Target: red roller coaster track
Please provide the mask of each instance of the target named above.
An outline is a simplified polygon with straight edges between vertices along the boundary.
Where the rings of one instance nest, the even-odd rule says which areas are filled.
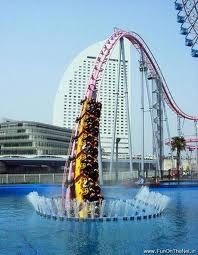
[[[112,50],[117,42],[122,38],[127,38],[132,44],[141,54],[142,51],[147,66],[152,76],[160,79],[162,83],[163,95],[165,101],[172,111],[176,113],[179,116],[189,120],[196,121],[198,120],[198,116],[194,116],[187,114],[181,110],[175,101],[169,89],[165,79],[157,62],[149,48],[145,42],[137,33],[133,32],[127,32],[119,29],[114,32],[112,36],[107,40],[100,52],[95,64],[88,86],[88,94],[92,93],[89,88],[96,89],[96,84],[101,78],[101,76],[109,57]]]
[[[189,145],[189,143],[198,143],[198,138],[185,138],[186,144],[186,149],[188,149],[190,151],[198,150],[198,147],[195,145]],[[170,146],[170,140],[166,140],[165,143],[166,145]]]
[[[150,73],[151,77],[158,80],[162,85],[163,97],[165,101],[172,111],[179,116],[192,121],[198,121],[198,116],[189,115],[183,112],[178,106],[172,96],[168,87],[165,79],[155,58],[147,45],[144,41],[137,33],[133,32],[128,32],[118,29],[112,34],[112,35],[105,43],[100,52],[96,60],[87,88],[86,95],[84,101],[89,100],[95,97],[97,89],[98,82],[102,79],[102,75],[111,53],[116,44],[120,39],[124,38],[128,39],[141,55],[142,56],[147,67]],[[68,178],[69,182],[75,182],[74,178],[75,176],[75,166],[72,160],[69,166],[69,173]],[[72,143],[70,155],[71,159],[75,158],[76,148],[78,147],[79,151],[83,149],[78,146],[78,141],[74,139]],[[78,135],[81,125],[78,121],[75,128],[75,138]],[[67,188],[66,200],[70,200],[71,198],[70,192]],[[67,168],[65,168],[63,182],[63,192],[64,188]],[[83,118],[83,113],[84,105],[81,108],[80,116]]]

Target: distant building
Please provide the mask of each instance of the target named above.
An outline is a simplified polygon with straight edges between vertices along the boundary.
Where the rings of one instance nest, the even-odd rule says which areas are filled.
[[[66,70],[61,81],[54,101],[53,124],[63,127],[74,128],[76,117],[78,116],[80,108],[79,102],[84,97],[87,84],[94,66],[97,57],[105,41],[101,41],[92,45],[78,54],[71,63]],[[102,111],[100,133],[103,155],[109,156],[111,151],[111,147],[113,132],[114,115],[116,100],[115,94],[116,85],[118,82],[118,73],[119,45],[116,45],[109,59],[100,85],[99,98],[102,102]],[[121,61],[120,90],[118,101],[117,124],[117,137],[121,138],[119,145],[119,156],[125,158],[128,154],[128,143],[127,122],[124,97],[125,95],[123,87],[124,87],[124,79],[123,64]],[[131,68],[130,45],[126,39],[125,44],[125,62],[127,73],[127,82],[130,91],[131,89],[131,78],[129,74]]]
[[[59,127],[52,125],[37,122],[27,121],[7,121],[0,124],[0,155],[65,155],[68,153],[68,149],[71,137],[72,131],[71,129]]]

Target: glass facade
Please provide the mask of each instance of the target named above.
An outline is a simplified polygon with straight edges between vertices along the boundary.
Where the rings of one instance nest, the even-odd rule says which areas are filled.
[[[79,114],[80,107],[79,103],[82,98],[84,98],[85,91],[98,55],[104,43],[105,42],[99,42],[92,45],[78,54],[76,57],[67,68],[60,82],[54,102],[53,124],[63,127],[74,127],[76,118]],[[100,131],[101,146],[105,157],[109,157],[111,154],[113,131],[116,99],[115,92],[118,81],[118,75],[119,65],[118,61],[119,57],[119,44],[117,44],[114,49],[108,61],[101,80],[97,85],[99,89],[98,98],[102,103],[102,109]],[[120,88],[118,100],[117,119],[117,129],[116,136],[122,139],[119,144],[119,154],[120,158],[128,158],[128,138],[127,121],[125,103],[124,78],[124,74],[123,61],[121,61],[120,78],[119,82]],[[129,70],[131,70],[131,51],[129,42],[126,39],[125,44],[125,61],[127,81],[129,89],[129,100],[130,102],[131,83],[131,77],[129,74]]]
[[[52,125],[42,123],[26,121],[7,121],[0,124],[0,155],[67,155],[70,141],[72,133],[71,129],[59,127]]]

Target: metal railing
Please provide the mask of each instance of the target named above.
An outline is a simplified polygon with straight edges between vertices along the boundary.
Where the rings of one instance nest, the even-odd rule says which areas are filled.
[[[49,173],[45,174],[0,174],[0,184],[35,184],[33,183],[40,184],[61,184],[62,182],[63,174],[61,173]],[[104,173],[103,176],[103,181],[107,183],[116,181],[116,177],[115,173],[110,174],[108,173]],[[132,179],[131,174],[130,172],[120,172],[118,178],[119,181],[123,181]]]
[[[33,183],[42,184],[60,184],[62,183],[63,173],[48,173],[44,174],[0,174],[0,184],[29,184],[35,184]],[[124,181],[131,180],[138,177],[138,172],[136,171],[133,172],[133,176],[130,175],[132,174],[128,171],[122,171],[124,172],[119,172],[118,176],[118,180],[115,172],[109,174],[109,172],[103,173],[103,177],[104,183],[109,183],[118,181],[120,182]]]
[[[32,184],[36,183],[39,184],[46,184],[51,183],[58,184],[62,182],[62,178],[63,174],[61,173],[51,173],[49,174],[0,174],[0,184],[29,184],[27,183]]]
[[[62,183],[63,173],[52,173],[40,174],[36,173],[38,174],[0,174],[0,184],[53,184],[60,184]],[[128,171],[122,171],[124,172],[119,172],[117,177],[115,172],[110,173],[108,172],[103,172],[103,179],[104,183],[111,183],[128,181],[137,179],[138,177],[138,171],[133,171],[133,175]],[[198,179],[198,173],[196,172],[191,172],[191,174],[187,175],[180,175],[180,180],[185,179]],[[167,171],[163,171],[165,181],[166,180],[168,179],[173,180],[177,178],[176,176],[169,176],[169,172]],[[155,175],[155,171],[148,171],[148,180],[152,177],[156,176]]]

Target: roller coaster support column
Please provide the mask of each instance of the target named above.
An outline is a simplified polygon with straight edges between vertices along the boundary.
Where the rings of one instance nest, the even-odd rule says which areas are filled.
[[[151,76],[148,77],[147,70],[145,73],[146,88],[147,90],[147,96],[149,105],[149,109],[151,121],[152,130],[153,142],[153,146],[155,149],[155,150],[153,149],[154,154],[156,158],[157,163],[156,165],[155,178],[156,180],[157,174],[157,170],[158,172],[160,168],[159,161],[159,153],[157,143],[156,137],[154,133],[154,120],[152,104],[151,99],[150,92],[149,88],[148,79],[151,80],[152,80],[152,87],[153,85],[153,79],[155,79]]]
[[[196,151],[195,149],[196,153],[196,165],[197,169],[196,169],[198,172],[198,142],[196,142]],[[197,141],[198,138],[198,125],[197,121],[194,121],[195,129],[195,135]]]
[[[131,134],[130,119],[129,110],[128,93],[127,76],[126,70],[125,55],[124,46],[124,42],[123,38],[120,39],[121,49],[121,54],[123,63],[124,79],[125,95],[126,108],[127,114],[127,119],[128,133],[128,137],[129,151],[130,167],[131,176],[132,178],[133,166],[132,149]]]
[[[115,108],[114,123],[112,132],[113,136],[112,146],[111,151],[110,168],[110,176],[112,173],[113,168],[114,152],[115,143],[116,133],[117,118],[118,104],[119,88],[120,84],[120,80],[121,64],[121,41],[119,45],[119,49],[118,66],[118,78],[115,90],[115,96],[116,94],[115,103]]]
[[[102,162],[102,152],[101,143],[100,134],[99,132],[98,140],[99,144],[98,142],[98,160],[99,174],[99,179],[100,185],[103,185],[103,177]]]
[[[159,92],[159,124],[160,122],[159,131],[159,148],[160,156],[159,154],[160,167],[161,177],[163,180],[163,171],[164,163],[163,165],[164,157],[164,147],[163,130],[163,109],[162,104],[164,103],[162,103],[164,99],[163,100],[162,89],[162,83],[160,79],[158,80]]]
[[[144,60],[143,56],[143,53],[141,49],[140,65],[139,69],[141,73],[141,108],[140,108],[142,112],[142,147],[141,164],[141,175],[145,177],[144,160],[145,152],[144,148],[145,142],[144,143],[145,133],[145,126],[144,121],[145,123],[145,118],[144,113],[145,115],[144,102],[144,72],[148,71],[147,70],[147,66],[146,68]]]
[[[171,145],[171,138],[169,125],[167,112],[166,109],[165,101],[163,99],[163,107],[165,118],[166,125],[168,138],[169,140],[169,144]],[[171,163],[172,169],[174,168],[174,164],[173,153],[171,147],[171,146],[169,146],[170,150],[171,158]]]
[[[156,102],[155,99],[155,91],[156,87],[155,80],[155,75],[154,77],[151,73],[150,76],[147,78],[150,79],[152,84],[151,87],[152,103],[152,108],[151,110],[153,119],[152,117],[153,138],[153,144],[152,142],[153,150],[153,155],[155,155],[157,160],[157,162],[155,170],[155,179],[157,176],[157,171],[158,173],[160,169],[159,164],[159,152],[156,151],[157,145],[157,140],[155,132],[154,123],[155,125],[154,119],[155,121],[154,110],[154,106]],[[154,141],[155,138],[155,143]]]
[[[159,77],[155,77],[154,79],[153,88],[153,92],[152,90],[153,96],[153,105],[152,110],[153,108],[154,122],[154,133],[156,137],[156,148],[153,149],[159,152],[158,153],[160,172],[161,178],[163,178],[163,154],[163,113],[162,102],[163,98],[162,93],[162,83]]]
[[[177,128],[178,136],[181,137],[182,136],[181,125],[181,118],[178,114],[177,116]]]

